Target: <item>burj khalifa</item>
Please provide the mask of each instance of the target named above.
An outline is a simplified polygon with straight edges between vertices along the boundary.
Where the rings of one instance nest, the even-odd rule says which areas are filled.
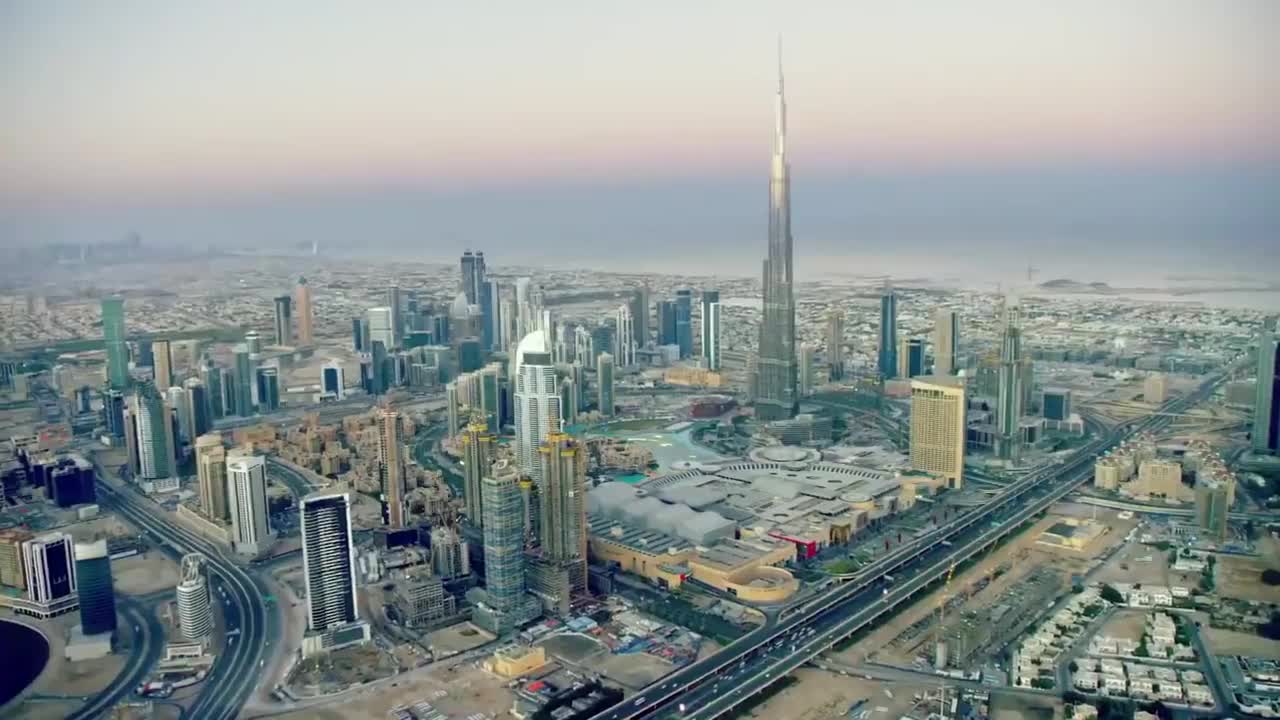
[[[763,314],[760,330],[756,385],[755,410],[757,419],[764,422],[795,417],[798,408],[795,307],[793,292],[793,246],[790,211],[790,171],[786,156],[786,110],[781,60],[781,50],[779,46],[777,95],[775,101],[775,133],[770,171],[768,256],[763,263]]]

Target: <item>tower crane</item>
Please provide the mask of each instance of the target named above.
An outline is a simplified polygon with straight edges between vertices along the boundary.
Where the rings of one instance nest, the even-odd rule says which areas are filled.
[[[945,630],[945,616],[946,604],[949,598],[949,588],[957,563],[952,562],[946,575],[943,588],[938,605],[938,629],[936,634],[935,659],[944,661],[939,664],[938,669],[943,669],[946,663],[942,653],[946,651],[942,649],[946,641]]]

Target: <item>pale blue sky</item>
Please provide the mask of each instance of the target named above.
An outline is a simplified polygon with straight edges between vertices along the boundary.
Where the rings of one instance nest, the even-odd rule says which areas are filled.
[[[636,204],[617,208],[620,217],[653,215],[662,235],[681,234],[681,211],[705,219],[653,190],[677,181],[725,200],[702,233],[759,220],[769,145],[775,33],[784,38],[798,233],[818,223],[866,223],[867,216],[842,217],[843,208],[865,205],[843,194],[867,177],[1018,177],[1018,187],[1064,172],[1143,178],[1127,186],[1158,208],[1161,188],[1181,181],[1207,195],[1206,212],[1275,230],[1264,206],[1223,206],[1273,190],[1280,153],[1280,87],[1274,56],[1280,44],[1280,3],[1183,0],[1028,2],[1024,0],[777,2],[396,2],[212,1],[0,2],[0,244],[86,239],[127,222],[148,237],[181,242],[181,231],[209,239],[253,232],[251,208],[271,207],[290,235],[324,231],[308,225],[308,202],[392,203],[421,192],[423,206],[466,192],[500,216],[530,188],[561,188],[560,205],[570,209],[608,187]],[[170,224],[191,207],[219,209],[195,227]],[[947,184],[910,185],[942,196],[919,199],[924,206],[946,206]],[[547,217],[533,228],[547,238],[574,218]],[[382,239],[429,232],[406,224]],[[1063,212],[1049,194],[1036,202]]]

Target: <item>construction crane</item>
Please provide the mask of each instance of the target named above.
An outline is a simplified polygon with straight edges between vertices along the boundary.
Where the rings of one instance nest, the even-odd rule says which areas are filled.
[[[945,614],[946,604],[949,598],[949,587],[957,564],[953,562],[950,566],[946,575],[943,588],[938,605],[938,630],[936,634],[935,653],[935,664],[939,670],[944,669],[946,664],[946,657]]]

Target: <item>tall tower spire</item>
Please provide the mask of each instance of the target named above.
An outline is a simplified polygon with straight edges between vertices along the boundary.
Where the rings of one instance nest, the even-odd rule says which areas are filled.
[[[780,95],[783,93],[784,85],[784,81],[782,59],[782,40],[780,32],[777,38],[777,54],[778,76],[778,91]]]
[[[778,86],[775,101],[775,133],[769,180],[769,226],[767,259],[763,263],[762,284],[763,316],[760,328],[756,407],[756,418],[765,421],[792,418],[798,410],[795,314],[793,291],[793,260],[789,195],[789,164],[786,158],[786,112],[781,54],[781,37],[778,41]]]

